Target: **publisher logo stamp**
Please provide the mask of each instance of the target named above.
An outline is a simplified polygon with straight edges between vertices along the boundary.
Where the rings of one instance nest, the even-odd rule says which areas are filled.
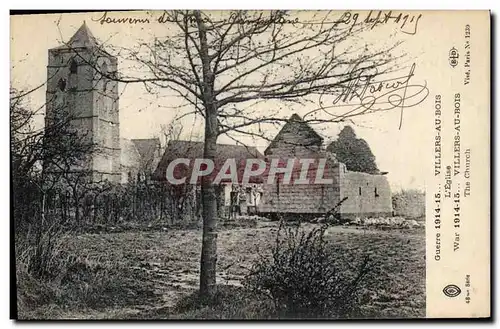
[[[456,67],[458,63],[459,54],[457,49],[454,47],[452,47],[449,52],[449,63],[452,68]]]
[[[451,284],[448,285],[443,288],[443,293],[448,297],[452,298],[456,297],[461,294],[461,290],[457,285]]]

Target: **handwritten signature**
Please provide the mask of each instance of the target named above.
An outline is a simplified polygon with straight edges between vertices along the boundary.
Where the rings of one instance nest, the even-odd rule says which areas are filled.
[[[399,108],[401,112],[400,119],[400,128],[401,128],[404,109],[416,106],[423,102],[429,94],[426,81],[422,84],[415,84],[410,82],[414,75],[416,64],[413,63],[408,73],[402,76],[383,80],[375,81],[377,76],[381,76],[376,72],[368,73],[367,71],[359,68],[355,68],[351,71],[359,71],[356,76],[348,82],[346,86],[342,87],[341,93],[332,101],[334,105],[340,102],[353,105],[356,107],[348,114],[356,113],[356,115],[381,111],[386,111]],[[359,103],[353,104],[356,99]]]

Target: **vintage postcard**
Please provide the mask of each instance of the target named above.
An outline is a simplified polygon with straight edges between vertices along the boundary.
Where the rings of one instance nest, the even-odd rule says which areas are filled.
[[[12,216],[11,220],[15,281],[13,319],[347,319],[489,318],[490,310],[490,11],[352,11],[173,11],[169,10],[11,15],[11,83],[10,88]]]

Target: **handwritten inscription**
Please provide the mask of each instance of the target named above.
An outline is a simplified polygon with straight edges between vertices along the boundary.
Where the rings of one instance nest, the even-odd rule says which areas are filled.
[[[252,24],[260,24],[264,25],[269,24],[275,24],[279,25],[290,24],[295,24],[300,23],[298,17],[292,18],[288,18],[285,16],[279,16],[274,17],[266,16],[262,12],[257,15],[253,17],[242,17],[236,12],[232,12],[227,19],[222,19],[216,23],[227,23],[229,22],[233,24],[243,25]],[[160,23],[173,23],[177,22],[177,17],[168,15],[166,11],[165,11],[158,17],[157,22]],[[188,17],[188,23],[196,24],[196,19],[193,17]],[[209,22],[208,18],[201,17],[200,19]]]
[[[355,67],[346,75],[350,77],[338,96],[333,100],[333,104],[342,103],[354,105],[355,107],[350,113],[362,114],[382,111],[386,111],[398,108],[401,110],[400,128],[404,109],[416,106],[423,102],[429,93],[426,83],[420,84],[415,84],[411,82],[417,65],[413,62],[407,74],[393,78],[389,78],[382,80],[375,79],[379,75],[377,70],[372,70]]]
[[[419,20],[422,18],[422,14],[396,13],[392,11],[373,11],[373,10],[364,16],[356,12],[344,12],[338,22],[351,25],[351,28],[359,23],[368,24],[371,30],[378,26],[383,25],[393,24],[401,30],[404,34],[414,35],[417,33]]]
[[[415,15],[405,14],[403,13],[395,14],[391,11],[385,13],[379,10],[375,15],[372,10],[368,15],[365,19],[366,23],[372,24],[372,29],[376,26],[380,24],[390,24],[388,23],[398,24],[402,32],[408,34],[413,35],[417,33],[418,23],[422,16],[422,14]]]
[[[371,11],[367,14],[362,14],[357,12],[345,11],[339,19],[330,23],[350,25],[351,30],[357,24],[363,23],[368,25],[372,29],[378,26],[383,25],[393,24],[400,29],[403,33],[413,35],[417,33],[419,21],[422,17],[422,14],[396,13],[392,11]],[[105,12],[99,17],[92,20],[101,24],[127,24],[132,25],[158,23],[162,24],[167,23],[178,23],[180,19],[173,15],[169,15],[167,11],[164,11],[157,16],[151,15],[148,17],[140,16],[142,17],[125,16],[121,14],[117,17],[112,17],[109,12]],[[230,22],[234,24],[268,24],[270,23],[283,25],[284,24],[316,24],[319,22],[299,21],[299,17],[288,17],[285,15],[271,18],[262,13],[253,17],[240,17],[237,13],[233,12],[226,18],[217,23],[225,23]],[[188,23],[192,24],[196,23],[194,18],[188,18]],[[202,21],[205,18],[201,17]]]
[[[102,25],[105,24],[127,24],[131,25],[157,23],[163,24],[166,23],[178,23],[183,21],[173,15],[169,15],[165,10],[157,17],[151,16],[150,18],[146,17],[125,17],[120,14],[120,17],[111,17],[108,12],[104,12],[103,15],[96,19],[92,19],[93,21],[98,22]],[[288,18],[285,16],[269,17],[265,17],[264,13],[254,16],[256,17],[246,18],[241,17],[234,12],[229,15],[228,19],[223,19],[216,23],[229,23],[242,25],[249,24],[268,24],[272,23],[281,25],[286,24],[295,24],[300,23],[298,17],[292,18]],[[196,17],[186,17],[189,24],[196,24]],[[208,22],[209,18],[201,17],[202,21]]]
[[[121,17],[113,17],[109,16],[108,12],[104,12],[103,15],[96,19],[91,19],[94,21],[98,22],[102,25],[105,24],[128,24],[132,25],[141,24],[147,24],[152,23],[150,19],[146,17],[128,17],[121,15],[119,16]]]

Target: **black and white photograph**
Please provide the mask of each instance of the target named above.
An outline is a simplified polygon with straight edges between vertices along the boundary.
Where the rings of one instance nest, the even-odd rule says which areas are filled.
[[[40,14],[10,14],[10,131],[11,233],[15,318],[19,320],[212,320],[409,319],[461,317],[489,317],[489,78],[490,16],[489,11],[313,10],[270,11],[161,10],[153,11],[99,11]]]

